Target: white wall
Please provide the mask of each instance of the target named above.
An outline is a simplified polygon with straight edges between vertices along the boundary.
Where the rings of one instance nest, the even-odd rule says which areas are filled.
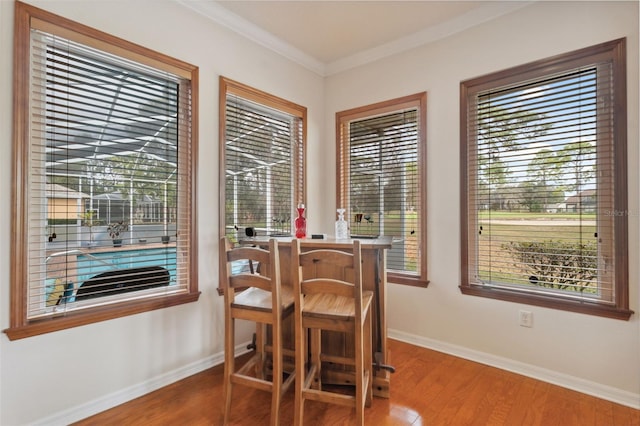
[[[431,282],[427,290],[390,284],[388,305],[390,334],[403,339],[535,376],[634,406],[640,407],[640,330],[638,222],[640,218],[638,162],[638,2],[538,2],[506,16],[426,46],[327,78],[325,91],[327,126],[324,134],[331,135],[334,130],[334,112],[427,90],[428,220],[428,277]],[[629,245],[631,307],[636,313],[628,322],[462,295],[460,291],[459,158],[459,84],[463,80],[621,37],[627,37],[628,111]],[[518,325],[518,309],[533,311],[534,328],[523,328]]]
[[[64,424],[103,409],[181,376],[221,361],[223,334],[222,300],[217,294],[218,186],[218,77],[222,75],[308,107],[308,140],[310,151],[316,154],[323,126],[323,81],[321,77],[219,26],[172,1],[158,0],[116,1],[111,0],[75,1],[28,1],[44,9],[199,66],[200,81],[198,193],[199,269],[201,296],[199,302],[10,342],[4,334],[0,334],[0,425],[18,425],[37,422],[45,424]],[[0,234],[6,236],[10,234],[11,106],[11,89],[13,0],[0,0],[0,195]],[[0,243],[0,330],[9,327],[9,240],[5,237]],[[242,338],[248,339],[250,328],[246,327]]]

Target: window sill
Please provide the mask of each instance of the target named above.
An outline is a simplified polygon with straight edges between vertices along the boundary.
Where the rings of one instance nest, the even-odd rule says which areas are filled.
[[[427,288],[429,284],[429,280],[424,279],[420,277],[403,274],[395,272],[391,272],[387,271],[387,282],[389,283],[405,285],[418,287]]]
[[[152,298],[148,300],[121,303],[115,306],[101,306],[82,311],[63,313],[59,316],[40,320],[29,321],[24,325],[9,328],[4,330],[8,337],[11,341],[43,334],[80,326],[127,316],[150,311],[188,303],[195,302],[199,299],[200,292],[188,294],[183,294],[167,297],[162,297]]]
[[[621,320],[629,320],[634,311],[614,306],[605,305],[587,301],[569,300],[565,300],[539,295],[530,295],[504,289],[480,287],[481,286],[460,286],[460,289],[463,294],[488,298],[543,307],[547,308],[567,311]]]

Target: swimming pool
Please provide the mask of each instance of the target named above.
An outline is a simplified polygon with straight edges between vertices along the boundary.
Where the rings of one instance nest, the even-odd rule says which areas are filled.
[[[77,256],[77,283],[76,288],[78,288],[86,281],[97,275],[111,271],[157,266],[166,269],[169,273],[169,285],[176,285],[176,279],[177,259],[175,247],[163,247],[161,248],[148,248],[124,250],[120,250],[109,252],[99,252],[88,254],[82,254]]]

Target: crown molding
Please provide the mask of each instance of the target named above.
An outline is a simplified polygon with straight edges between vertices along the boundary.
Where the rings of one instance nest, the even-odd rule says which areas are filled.
[[[266,31],[247,20],[231,12],[214,1],[190,0],[176,0],[176,2],[217,23],[255,42],[260,45],[277,53],[308,69],[321,76],[325,75],[325,64],[270,33]]]
[[[430,43],[513,12],[536,2],[534,1],[489,1],[481,6],[453,19],[417,32],[413,34],[329,63],[324,63],[232,12],[220,5],[216,1],[190,0],[174,0],[178,3],[215,22],[255,42],[260,45],[285,57],[319,75],[325,77],[345,71]]]
[[[357,53],[348,57],[326,64],[325,71],[325,76],[335,74],[425,45],[436,41],[513,12],[536,2],[534,1],[505,1],[501,2],[489,2],[460,16],[431,27],[426,28],[413,34],[395,40]]]

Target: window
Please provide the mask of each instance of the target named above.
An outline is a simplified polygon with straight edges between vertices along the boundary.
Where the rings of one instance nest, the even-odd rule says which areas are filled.
[[[221,190],[221,234],[226,235],[234,241],[245,233],[263,235],[291,235],[294,215],[297,205],[305,203],[304,185],[306,126],[306,108],[225,78],[220,77],[220,154],[222,163],[220,181],[225,185]]]
[[[461,131],[462,293],[627,320],[632,313],[628,308],[626,145],[625,40],[621,39],[467,81],[461,83]]]
[[[427,286],[426,240],[426,92],[336,113],[337,139],[337,206],[346,210],[351,235],[369,238],[380,235],[393,236],[393,246],[388,252],[387,260],[388,278],[389,282],[421,286]]]
[[[16,1],[14,90],[14,147],[11,285],[11,327],[5,331],[11,340],[197,300],[198,294],[193,160],[196,149],[196,108],[197,68]]]

